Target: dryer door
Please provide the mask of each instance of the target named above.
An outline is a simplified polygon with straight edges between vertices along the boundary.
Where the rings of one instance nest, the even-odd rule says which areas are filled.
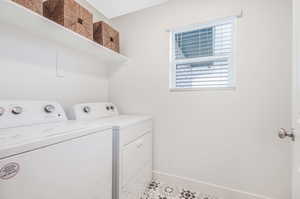
[[[0,199],[51,199],[55,198],[78,199],[111,199],[112,191],[112,134],[111,129],[60,143],[33,151],[21,154],[8,158],[0,160]]]

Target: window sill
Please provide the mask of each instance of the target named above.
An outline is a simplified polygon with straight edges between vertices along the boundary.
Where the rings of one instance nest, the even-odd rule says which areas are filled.
[[[222,90],[220,91],[224,90],[235,91],[236,89],[237,88],[233,86],[231,87],[211,87],[195,88],[170,88],[169,91],[174,92],[183,92],[198,91],[213,91]]]

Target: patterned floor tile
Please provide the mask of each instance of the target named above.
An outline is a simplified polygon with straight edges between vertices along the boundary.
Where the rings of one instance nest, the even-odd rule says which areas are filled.
[[[212,195],[201,193],[184,188],[176,186],[177,185],[172,185],[164,183],[158,180],[153,180],[148,186],[148,187],[143,196],[141,199],[221,199],[217,197]]]

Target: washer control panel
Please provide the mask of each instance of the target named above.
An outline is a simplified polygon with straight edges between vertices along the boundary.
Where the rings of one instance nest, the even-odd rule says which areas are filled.
[[[78,104],[73,107],[72,112],[72,119],[77,119],[75,120],[82,119],[95,119],[103,117],[110,117],[119,115],[119,113],[116,106],[114,104],[107,102],[109,103],[92,103]]]
[[[0,101],[0,128],[8,128],[28,125],[48,123],[53,122],[66,121],[67,119],[64,111],[61,105],[56,102],[38,101]]]

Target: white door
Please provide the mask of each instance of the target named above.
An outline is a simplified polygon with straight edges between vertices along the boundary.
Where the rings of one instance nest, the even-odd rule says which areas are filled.
[[[293,117],[292,115],[293,120],[292,123],[295,130],[295,134],[296,138],[293,144],[293,186],[292,192],[293,194],[293,199],[300,199],[300,0],[293,0],[293,26],[294,32],[293,30],[294,35],[293,42],[293,98],[292,96],[293,102],[292,109]]]

